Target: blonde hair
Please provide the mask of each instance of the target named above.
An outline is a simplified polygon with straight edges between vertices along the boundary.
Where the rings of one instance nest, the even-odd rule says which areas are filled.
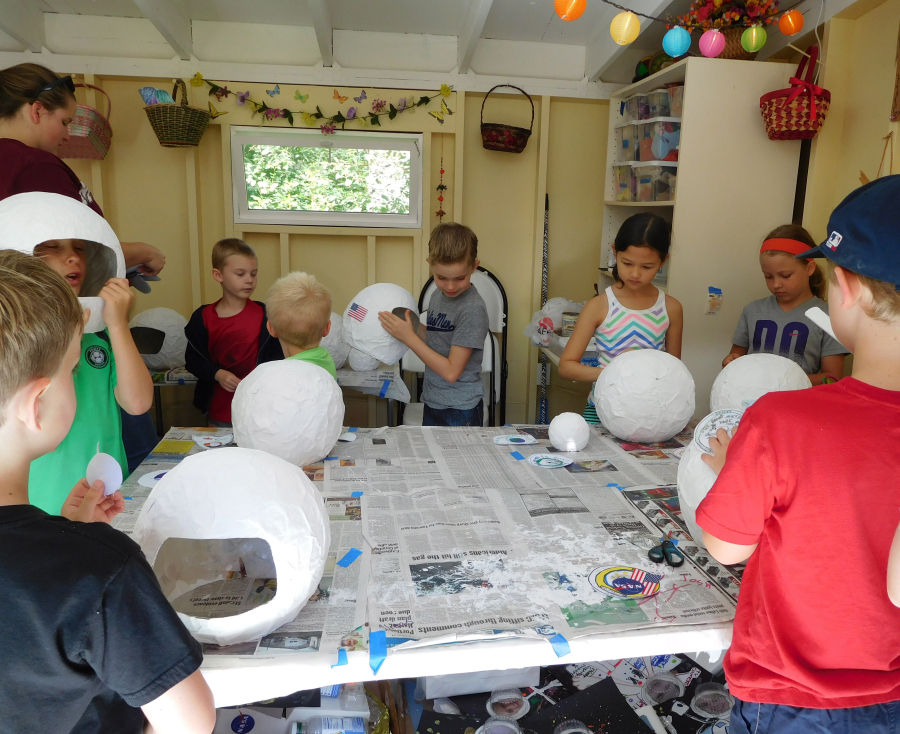
[[[435,227],[431,234],[428,245],[429,251],[429,259],[432,264],[442,264],[447,265],[461,263],[474,266],[477,256],[478,239],[474,232],[466,226],[456,223],[442,223]]]
[[[818,245],[807,230],[802,226],[794,224],[778,226],[766,236],[763,240],[776,239],[790,239],[798,241],[813,249]],[[809,287],[814,296],[826,301],[827,291],[827,286],[824,274],[817,262],[815,270],[809,277]],[[786,251],[769,250],[760,254],[764,256],[774,256],[782,254],[794,259],[794,254]]]
[[[864,301],[861,305],[863,311],[869,318],[887,323],[894,323],[900,321],[900,293],[895,285],[856,273],[844,267],[844,270],[856,276],[861,284],[871,292],[871,301]],[[829,261],[829,280],[837,286],[837,281],[834,264]]]
[[[4,423],[6,407],[19,390],[35,380],[54,376],[58,371],[73,337],[83,330],[83,310],[70,285],[42,259],[12,250],[0,250],[0,425]]]
[[[267,316],[279,338],[296,347],[313,346],[320,341],[331,316],[332,300],[330,292],[312,275],[302,272],[293,272],[276,281],[269,290],[266,300]]]
[[[218,241],[214,246],[212,252],[212,264],[213,268],[221,271],[224,267],[226,261],[229,256],[237,254],[257,260],[257,256],[254,248],[244,241],[237,238],[227,238]]]

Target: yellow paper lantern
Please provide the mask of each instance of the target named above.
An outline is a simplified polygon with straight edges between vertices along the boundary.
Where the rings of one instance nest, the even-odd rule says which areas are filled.
[[[554,0],[554,5],[555,11],[560,18],[565,21],[572,21],[578,19],[584,12],[586,8],[586,0]]]
[[[741,45],[748,53],[752,53],[760,51],[767,41],[767,34],[765,30],[762,26],[753,26],[746,29],[742,35],[741,40]]]
[[[617,44],[622,46],[627,45],[635,41],[639,34],[640,30],[640,21],[637,15],[629,11],[623,11],[614,17],[610,26],[610,33],[613,39]]]
[[[791,36],[795,35],[801,31],[804,25],[804,17],[798,10],[791,10],[783,14],[779,21],[779,29],[781,33],[787,36]]]

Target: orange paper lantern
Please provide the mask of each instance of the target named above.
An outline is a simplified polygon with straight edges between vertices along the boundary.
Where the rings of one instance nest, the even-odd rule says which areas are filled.
[[[779,21],[779,29],[781,33],[787,36],[791,36],[795,35],[801,31],[804,25],[804,17],[798,10],[790,10],[782,15]]]
[[[555,11],[560,18],[565,21],[572,21],[578,19],[584,12],[586,8],[586,0],[554,0],[554,5]]]

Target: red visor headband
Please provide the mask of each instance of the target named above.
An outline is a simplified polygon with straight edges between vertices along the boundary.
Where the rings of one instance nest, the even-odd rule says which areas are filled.
[[[800,255],[807,252],[811,249],[809,245],[794,239],[778,238],[764,240],[760,252],[775,251],[786,252],[795,255]]]

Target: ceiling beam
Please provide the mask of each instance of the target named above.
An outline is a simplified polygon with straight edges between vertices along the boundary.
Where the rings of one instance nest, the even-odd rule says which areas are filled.
[[[0,29],[21,44],[28,50],[36,53],[40,53],[45,42],[43,12],[30,0],[0,0]]]
[[[802,35],[786,36],[779,31],[777,25],[767,27],[768,39],[766,44],[757,56],[758,61],[769,58],[793,43],[795,44],[803,39],[804,45],[808,45],[805,35],[813,33],[819,21],[821,9],[821,23],[823,24],[855,3],[857,0],[830,0],[824,4],[824,10],[822,10],[823,3],[819,0],[806,0],[794,8],[804,15],[804,28]],[[811,43],[815,43],[814,36]]]
[[[610,6],[606,5],[596,28],[585,49],[585,76],[588,81],[597,81],[614,63],[628,46],[619,46],[612,40],[609,30],[609,26],[613,18],[621,11]],[[659,17],[664,14],[667,8],[672,4],[672,0],[635,0],[630,3],[632,9],[646,14]],[[654,21],[641,17],[641,34]]]
[[[151,21],[156,28],[182,60],[190,60],[193,50],[191,20],[181,6],[176,0],[133,0],[147,19]]]
[[[458,73],[463,74],[468,72],[472,59],[491,8],[493,0],[470,0],[469,6],[461,34],[458,39]]]
[[[313,22],[322,60],[323,67],[331,67],[333,63],[333,28],[328,0],[307,0],[308,6],[313,18]]]

